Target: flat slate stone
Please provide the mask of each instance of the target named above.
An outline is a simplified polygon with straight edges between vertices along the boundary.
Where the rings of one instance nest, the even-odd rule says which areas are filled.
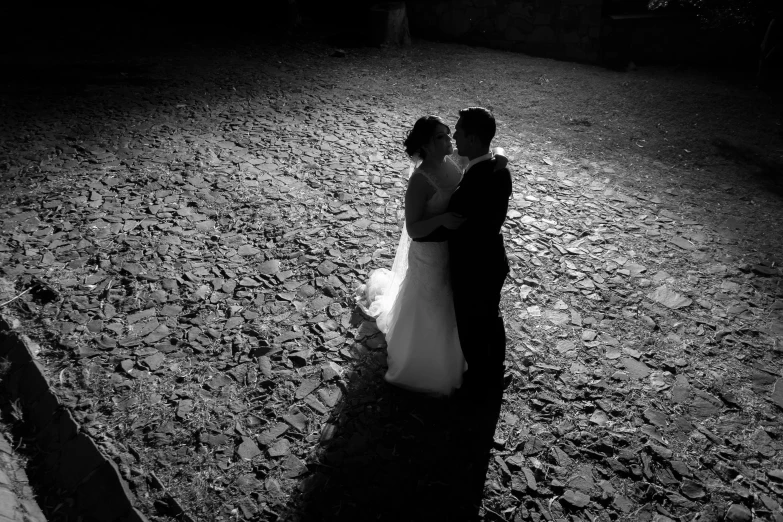
[[[777,379],[774,384],[771,399],[774,404],[783,409],[783,379]]]
[[[320,273],[325,276],[330,274],[337,269],[337,265],[329,260],[326,260],[319,264],[317,268]]]
[[[134,313],[127,316],[127,323],[130,325],[135,323],[145,318],[155,315],[155,308],[150,308],[145,310]]]
[[[167,304],[162,307],[160,314],[164,316],[176,316],[181,314],[183,309],[181,306]]]
[[[687,379],[684,375],[679,375],[675,378],[675,382],[672,388],[672,402],[677,403],[682,403],[686,402],[690,394],[690,387],[689,383]]]
[[[675,236],[669,241],[673,244],[685,250],[692,250],[696,248],[695,245],[686,239],[680,236]]]
[[[272,444],[268,449],[268,453],[270,457],[279,457],[287,455],[290,453],[290,442],[286,439],[279,439]]]
[[[308,379],[304,379],[295,392],[295,396],[297,399],[301,399],[308,395],[318,387],[320,383],[316,380]]]
[[[303,433],[306,429],[307,423],[307,417],[301,412],[291,414],[283,416],[283,419],[293,427],[299,431]]]
[[[590,501],[590,497],[578,491],[566,490],[563,495],[562,499],[569,504],[575,507],[580,508],[586,507]]]
[[[546,310],[544,313],[544,318],[548,320],[554,324],[560,326],[567,324],[570,320],[570,314],[565,313],[553,310]]]
[[[285,471],[283,474],[284,477],[289,478],[295,478],[303,474],[307,471],[307,467],[305,463],[300,459],[294,455],[289,454],[283,462],[282,467]]]
[[[289,426],[286,424],[281,422],[262,432],[257,436],[257,441],[258,443],[266,446],[270,445],[273,441],[279,437],[289,429]]]
[[[575,349],[575,342],[568,340],[562,340],[557,343],[556,348],[558,352],[562,354],[571,351]]]
[[[683,308],[689,306],[692,302],[692,300],[681,295],[669,289],[666,285],[662,285],[653,292],[648,294],[648,298],[671,309]]]
[[[690,405],[690,410],[693,415],[700,418],[706,418],[719,414],[722,408],[722,402],[717,398],[702,390],[694,389],[693,392],[695,396]]]
[[[251,460],[262,453],[260,449],[256,443],[252,438],[248,437],[243,437],[243,442],[238,446],[237,451],[237,455],[241,458],[245,460]]]
[[[650,368],[646,364],[631,357],[623,357],[620,361],[629,374],[632,379],[642,379],[647,377],[651,372]]]
[[[259,266],[258,271],[262,274],[269,275],[273,275],[280,271],[280,260],[268,260],[263,263]]]
[[[652,408],[649,408],[644,411],[644,415],[651,424],[661,427],[667,426],[668,422],[667,416],[662,412],[659,411]]]

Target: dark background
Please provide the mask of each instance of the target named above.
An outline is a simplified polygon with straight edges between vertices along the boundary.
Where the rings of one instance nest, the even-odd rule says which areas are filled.
[[[340,48],[365,45],[370,31],[369,8],[377,2],[370,0],[277,0],[250,4],[231,2],[202,5],[161,5],[149,2],[82,7],[73,7],[62,4],[45,8],[3,5],[0,9],[0,18],[4,23],[4,29],[0,34],[0,83],[10,70],[4,66],[33,56],[53,65],[96,54],[119,60],[143,51],[195,45],[226,46],[284,39],[319,39]],[[622,69],[633,60],[638,66],[650,63],[688,64],[742,70],[750,82],[754,81],[758,66],[760,42],[778,3],[778,15],[783,2],[768,0],[704,0],[702,5],[719,6],[736,3],[745,7],[742,23],[711,11],[695,8],[689,4],[695,0],[667,0],[669,5],[651,12],[663,15],[654,20],[635,20],[617,23],[612,17],[619,14],[650,13],[647,0],[604,0],[602,11],[601,64]],[[635,31],[647,31],[652,23],[661,30],[655,34],[672,43],[665,52],[652,57],[633,56],[610,51],[627,49]],[[412,18],[408,24],[414,38],[449,41],[453,39],[422,28],[428,25]],[[485,45],[483,41],[468,35],[457,40],[470,45]],[[433,3],[437,0],[407,0],[409,14],[413,4]],[[782,68],[779,59],[774,69],[778,78]],[[711,13],[712,19],[705,22],[704,13]]]
[[[290,36],[301,38],[343,36],[343,43],[359,42],[368,30],[368,10],[375,2],[371,0],[276,0],[248,4],[235,2],[181,5],[146,2],[83,7],[74,7],[63,4],[45,7],[17,5],[0,7],[0,18],[5,23],[0,38],[0,56],[47,52],[57,55],[70,50],[107,51],[131,51],[149,46],[177,46],[197,42],[208,42],[216,45],[247,41],[260,41]],[[707,64],[755,67],[758,54],[758,48],[776,3],[769,0],[711,0],[702,4],[715,6],[736,3],[745,7],[745,23],[739,24],[721,19],[717,28],[697,23],[699,10],[688,4],[694,0],[668,0],[668,5],[653,12],[674,16],[691,22],[687,41],[710,40],[697,60]],[[649,12],[646,0],[604,0],[603,17],[607,22],[612,15]],[[438,34],[417,34],[418,23],[411,21],[412,36],[427,39],[441,39]],[[407,4],[433,3],[435,0],[409,0]],[[672,21],[664,19],[657,23],[666,24]]]

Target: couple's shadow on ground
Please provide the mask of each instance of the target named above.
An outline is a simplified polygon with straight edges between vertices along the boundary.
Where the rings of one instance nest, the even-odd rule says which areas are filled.
[[[341,402],[336,406],[322,435],[316,461],[308,463],[314,472],[301,483],[294,508],[305,520],[376,521],[460,521],[477,520],[496,426],[500,411],[502,392],[478,402],[473,400],[431,398],[399,389],[384,383],[385,351],[381,350],[360,357],[354,366]]]

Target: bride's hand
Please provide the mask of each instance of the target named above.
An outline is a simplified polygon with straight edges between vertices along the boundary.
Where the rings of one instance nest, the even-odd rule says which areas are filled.
[[[495,171],[503,169],[507,166],[509,161],[507,157],[505,156],[505,152],[503,148],[499,147],[492,149],[493,154],[496,161]]]
[[[448,212],[438,216],[440,217],[441,225],[450,230],[454,230],[460,227],[465,220],[462,216],[456,213],[452,212]]]

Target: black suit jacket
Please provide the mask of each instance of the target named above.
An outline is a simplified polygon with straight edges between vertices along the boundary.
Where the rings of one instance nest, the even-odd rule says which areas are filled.
[[[466,278],[494,280],[498,275],[506,274],[509,270],[501,228],[505,220],[512,191],[512,183],[510,171],[506,168],[495,171],[496,160],[490,159],[476,164],[466,173],[452,196],[447,210],[462,215],[466,220],[457,230],[451,230],[440,227],[427,236],[413,240],[416,241],[448,241],[452,279],[455,283]]]

